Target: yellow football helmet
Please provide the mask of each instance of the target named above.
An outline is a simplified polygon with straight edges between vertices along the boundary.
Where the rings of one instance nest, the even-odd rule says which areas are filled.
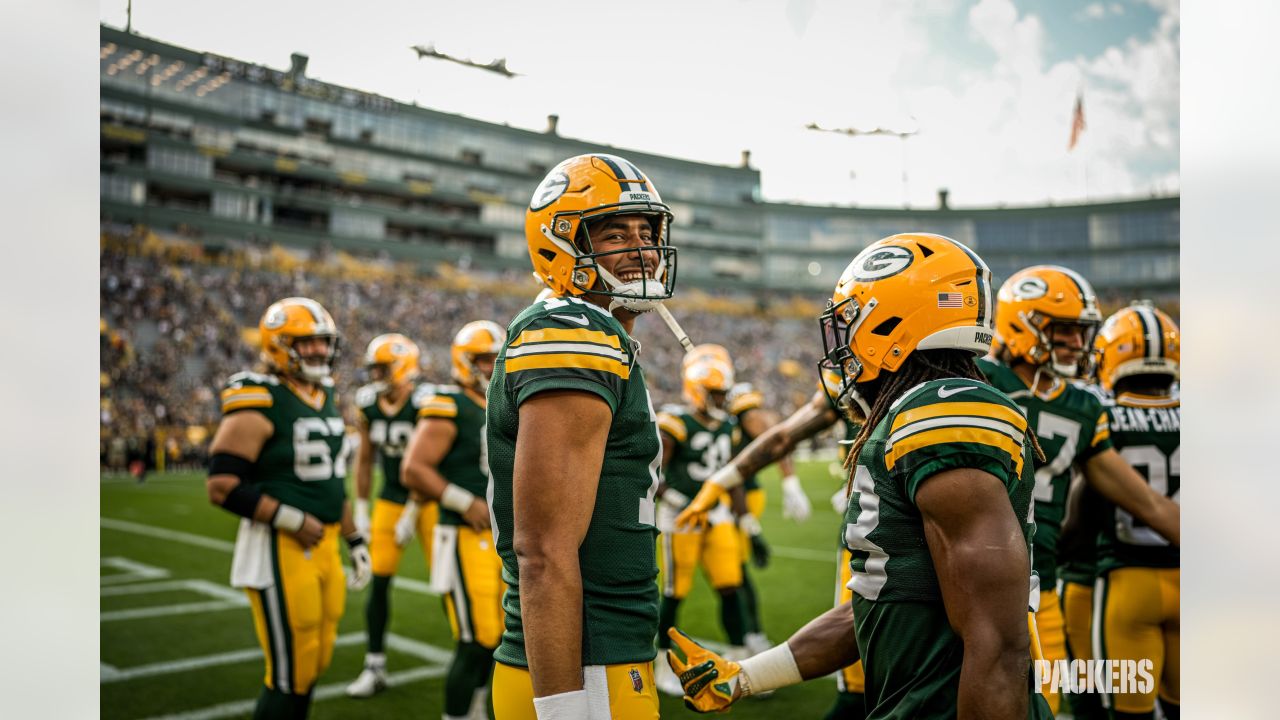
[[[594,153],[569,158],[553,168],[534,192],[526,216],[525,233],[535,274],[557,297],[590,292],[614,298],[613,304],[638,312],[650,310],[659,302],[670,297],[674,289],[677,253],[668,240],[672,212],[662,201],[653,183],[633,164],[618,156]],[[587,230],[588,221],[619,214],[641,214],[650,219],[653,235],[653,248],[594,252]],[[599,256],[633,252],[645,267],[645,252],[657,254],[657,264],[651,277],[622,281],[595,262]]]
[[[451,345],[452,378],[459,384],[479,389],[482,393],[488,385],[489,378],[479,371],[475,364],[475,356],[485,354],[496,354],[500,352],[506,336],[502,328],[492,321],[473,321],[463,326],[456,335]]]
[[[1116,383],[1123,378],[1136,375],[1162,375],[1170,377],[1171,382],[1178,380],[1180,373],[1180,329],[1167,314],[1144,301],[1138,301],[1110,316],[1102,326],[1095,343],[1098,354],[1098,379],[1103,388],[1114,393]]]
[[[711,393],[720,393],[721,405],[735,382],[735,375],[733,365],[727,350],[721,346],[712,344],[705,344],[694,347],[685,357],[682,370],[682,386],[684,399],[698,412],[706,413],[722,410],[721,406],[712,406],[710,401]]]
[[[996,316],[997,335],[1004,356],[1036,366],[1046,366],[1059,376],[1071,378],[1088,376],[1092,356],[1090,352],[1097,329],[1102,319],[1095,294],[1090,284],[1079,274],[1065,267],[1042,265],[1024,269],[1011,276],[999,289]],[[1053,351],[1051,327],[1056,324],[1078,325],[1083,329],[1084,351],[1076,364],[1059,363]]]
[[[411,340],[400,333],[391,333],[378,336],[370,342],[365,353],[364,364],[370,378],[369,385],[379,394],[383,394],[393,387],[415,380],[420,374],[420,348]]]
[[[263,360],[276,371],[311,382],[321,383],[330,380],[331,367],[338,355],[341,340],[332,317],[317,301],[302,297],[291,297],[276,302],[269,306],[259,322],[259,339]],[[312,337],[324,338],[327,342],[327,351],[322,362],[304,360],[294,349],[294,344],[297,340]]]
[[[821,321],[825,354],[820,362],[824,388],[832,384],[827,380],[832,370],[840,375],[839,394],[832,401],[838,406],[852,399],[865,417],[871,410],[854,385],[875,380],[883,372],[896,372],[915,350],[960,349],[981,356],[988,352],[994,332],[990,270],[979,256],[962,244],[944,236],[925,233],[903,233],[884,238],[867,247],[845,268]]]

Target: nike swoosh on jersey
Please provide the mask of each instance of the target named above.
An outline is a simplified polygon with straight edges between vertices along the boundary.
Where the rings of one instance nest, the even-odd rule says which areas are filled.
[[[944,399],[961,392],[977,389],[977,386],[968,386],[964,387],[954,388],[940,387],[938,390],[938,397]]]
[[[552,317],[576,323],[585,326],[589,324],[585,315],[573,316],[569,316],[554,314],[549,316]]]

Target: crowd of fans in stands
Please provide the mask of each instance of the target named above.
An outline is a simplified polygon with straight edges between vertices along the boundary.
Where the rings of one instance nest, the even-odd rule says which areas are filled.
[[[258,347],[250,342],[263,310],[276,299],[298,295],[314,298],[331,312],[343,337],[343,349],[334,373],[340,400],[354,396],[365,346],[379,333],[400,332],[415,340],[423,350],[426,381],[449,382],[449,344],[457,329],[471,320],[490,319],[504,326],[533,300],[539,289],[528,275],[498,278],[490,285],[508,288],[507,292],[490,292],[484,287],[458,288],[431,278],[410,275],[356,278],[344,273],[316,274],[302,267],[286,270],[147,248],[135,239],[104,242],[101,257],[101,447],[104,466],[118,467],[148,457],[159,430],[171,463],[198,462],[207,436],[188,428],[211,428],[218,420],[217,392],[230,374],[258,366]],[[806,400],[816,387],[817,323],[810,320],[764,316],[757,300],[744,296],[731,313],[706,312],[687,305],[674,311],[694,342],[716,342],[728,348],[735,360],[739,380],[754,383],[778,410],[785,413]],[[642,344],[641,357],[656,403],[680,402],[682,348],[658,317],[643,316],[634,335]]]

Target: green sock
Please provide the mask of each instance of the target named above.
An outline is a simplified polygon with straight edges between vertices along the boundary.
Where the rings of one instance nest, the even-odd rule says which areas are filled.
[[[667,630],[675,625],[677,611],[680,603],[680,599],[663,596],[660,601],[659,608],[659,627],[657,641],[657,648],[662,649],[670,649],[671,641],[667,634]]]
[[[733,646],[741,646],[745,643],[746,621],[746,614],[740,587],[718,589],[720,598],[721,614],[721,619],[729,644]]]
[[[278,690],[268,688],[264,686],[255,706],[253,716],[253,720],[289,720],[295,716],[294,710],[297,696],[284,693]]]
[[[865,720],[866,714],[864,693],[838,692],[834,703],[822,720]]]
[[[311,702],[313,693],[309,690],[305,695],[294,695],[293,720],[306,720]]]
[[[758,603],[756,591],[750,575],[747,570],[747,564],[743,563],[743,582],[741,589],[746,616],[746,630],[747,634],[763,632],[762,625],[760,620]]]
[[[462,717],[468,715],[476,689],[487,683],[493,667],[493,650],[473,642],[459,642],[446,677],[445,688],[444,713],[449,716]]]
[[[380,576],[374,575],[371,587],[371,591],[366,606],[366,623],[368,639],[368,651],[372,653],[384,653],[384,647],[386,630],[389,622],[389,593],[392,576]]]

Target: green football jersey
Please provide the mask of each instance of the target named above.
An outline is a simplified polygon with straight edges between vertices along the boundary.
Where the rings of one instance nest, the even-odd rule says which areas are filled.
[[[726,399],[729,413],[733,415],[741,429],[740,437],[734,446],[732,454],[736,455],[756,437],[747,435],[742,419],[748,412],[764,407],[764,398],[762,393],[754,388],[750,383],[737,383],[730,390]],[[747,492],[758,488],[759,484],[756,472],[743,478],[743,487]]]
[[[543,390],[578,390],[597,394],[613,411],[592,517],[578,554],[583,587],[582,664],[595,665],[652,661],[658,621],[658,601],[654,494],[658,484],[661,447],[653,405],[636,354],[640,347],[607,311],[573,298],[549,298],[527,308],[509,325],[507,340],[498,357],[488,395],[487,435],[490,476],[488,494],[496,546],[503,563],[505,630],[494,658],[508,665],[527,667],[520,601],[519,569],[513,546],[513,475],[516,440],[520,428],[519,405]]]
[[[1112,440],[1119,454],[1141,474],[1155,491],[1178,502],[1180,494],[1180,400],[1176,398],[1159,398],[1126,393],[1119,395],[1110,410]],[[1098,572],[1103,573],[1115,568],[1131,566],[1165,568],[1180,567],[1180,551],[1151,528],[1125,511],[1107,503],[1107,518],[1098,541]]]
[[[383,483],[378,497],[397,504],[406,504],[410,492],[401,482],[401,465],[406,446],[413,433],[422,406],[426,399],[432,396],[434,385],[424,382],[415,387],[400,408],[388,413],[379,401],[377,394],[372,387],[366,386],[359,389],[356,394],[357,411],[368,427],[370,440],[380,461],[383,475]]]
[[[1112,447],[1105,408],[1101,398],[1082,384],[1063,382],[1046,398],[1034,395],[1020,377],[1004,363],[981,358],[977,364],[990,383],[1022,407],[1044,453],[1047,463],[1035,471],[1035,518],[1037,530],[1035,538],[1033,563],[1045,589],[1053,588],[1057,580],[1057,542],[1066,507],[1067,494],[1072,479],[1094,455]]]
[[[332,384],[323,385],[318,408],[305,400],[276,375],[242,372],[230,377],[220,397],[223,416],[250,410],[262,413],[274,428],[254,463],[251,481],[263,493],[312,515],[325,524],[341,521],[345,497],[346,455],[344,422],[335,405]]]
[[[718,421],[705,422],[697,417],[690,408],[673,405],[664,407],[658,416],[659,429],[669,435],[675,442],[675,448],[671,459],[664,472],[666,485],[691,499],[697,494],[705,480],[728,463],[741,439],[741,432],[734,416],[728,414]]]
[[[867,718],[954,718],[964,647],[949,621],[915,497],[921,484],[939,472],[968,467],[992,474],[1006,486],[1010,509],[1020,521],[1029,553],[1036,526],[1031,517],[1034,470],[1026,420],[1019,408],[995,388],[980,381],[954,378],[926,382],[902,395],[860,450],[844,530],[845,547],[850,551],[856,636],[866,675]],[[1030,718],[1051,718],[1042,698],[1029,685]],[[1038,581],[1028,564],[1027,601],[1038,600]]]
[[[458,385],[443,385],[434,387],[434,393],[424,399],[418,412],[419,417],[443,419],[455,423],[457,434],[450,449],[440,463],[437,469],[446,480],[478,496],[484,496],[487,491],[488,479],[487,459],[485,455],[485,408]],[[444,525],[466,525],[460,513],[453,510],[440,506],[439,522]]]

